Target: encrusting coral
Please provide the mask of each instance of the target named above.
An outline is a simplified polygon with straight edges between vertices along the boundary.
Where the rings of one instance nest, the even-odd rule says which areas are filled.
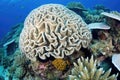
[[[24,27],[20,35],[19,46],[22,52],[23,53],[27,56],[26,57],[33,61],[36,61],[37,58],[44,60],[50,57],[51,56],[55,58],[64,58],[64,56],[68,56],[72,54],[74,51],[78,51],[82,47],[86,48],[89,44],[92,38],[91,32],[86,26],[86,24],[79,15],[78,15],[64,6],[59,4],[45,4],[47,5],[43,5],[33,10],[27,17],[24,23]]]
[[[69,75],[69,80],[116,80],[117,79],[117,75],[114,74],[110,76],[111,69],[107,70],[109,71],[103,72],[105,71],[101,68],[98,69],[97,66],[97,61],[95,60],[94,62],[93,55],[90,60],[87,58],[86,59],[82,57],[77,60],[77,63],[74,63],[74,68],[72,69],[72,73],[73,74]]]
[[[59,59],[55,59],[52,63],[56,69],[62,71],[66,69],[66,67],[70,65],[69,61],[66,60],[66,61],[62,59],[58,58]]]

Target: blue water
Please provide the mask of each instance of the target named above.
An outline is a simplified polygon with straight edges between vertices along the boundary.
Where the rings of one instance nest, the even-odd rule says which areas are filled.
[[[87,8],[91,8],[96,5],[99,4],[101,4],[105,6],[105,7],[110,9],[111,10],[119,11],[120,13],[120,6],[119,8],[120,2],[120,0],[0,0],[0,39],[4,37],[5,34],[9,31],[10,31],[11,27],[17,24],[17,23],[24,22],[25,17],[26,17],[31,10],[43,4],[52,3],[57,3],[65,5],[69,2],[74,1],[80,2]]]

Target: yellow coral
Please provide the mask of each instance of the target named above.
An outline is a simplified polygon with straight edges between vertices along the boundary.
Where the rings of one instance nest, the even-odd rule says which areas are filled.
[[[67,65],[69,65],[69,62],[62,59],[63,58],[58,58],[56,59],[52,62],[52,63],[56,69],[62,71],[66,69]]]

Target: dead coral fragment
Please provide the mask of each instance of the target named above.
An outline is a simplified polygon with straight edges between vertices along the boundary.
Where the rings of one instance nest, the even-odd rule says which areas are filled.
[[[96,59],[94,62],[93,55],[90,60],[88,58],[84,59],[83,56],[80,60],[80,57],[77,62],[78,63],[74,63],[74,68],[72,69],[72,73],[73,74],[69,75],[69,80],[116,80],[116,77],[118,76],[114,75],[110,76],[109,77],[111,70],[110,68],[107,72],[104,72],[102,68],[98,69],[97,70],[96,64],[97,66]]]
[[[69,65],[69,62],[64,60],[60,58],[56,59],[52,62],[52,63],[56,69],[62,71],[66,69],[67,65]]]

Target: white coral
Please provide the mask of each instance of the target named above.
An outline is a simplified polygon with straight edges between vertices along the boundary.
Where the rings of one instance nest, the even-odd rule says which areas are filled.
[[[64,58],[65,54],[67,56],[72,54],[75,50],[78,51],[81,47],[81,46],[85,48],[88,46],[92,38],[90,30],[86,27],[86,23],[84,22],[80,16],[68,9],[62,5],[58,4],[45,4],[47,5],[43,5],[33,10],[27,17],[24,23],[24,27],[20,35],[19,45],[22,52],[23,53],[30,59],[32,60],[36,60],[36,58],[38,55],[40,59],[45,59],[48,57],[52,56],[56,58]]]
[[[113,11],[109,13],[107,12],[102,12],[101,14],[110,18],[120,21],[120,13],[115,11]]]

